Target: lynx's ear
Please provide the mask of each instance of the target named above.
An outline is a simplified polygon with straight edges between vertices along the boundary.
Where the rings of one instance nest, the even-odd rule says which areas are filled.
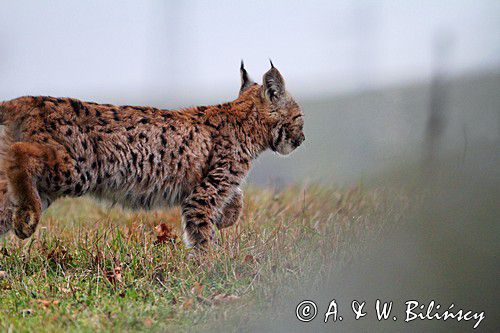
[[[285,92],[285,83],[283,78],[279,71],[275,67],[270,59],[271,69],[263,75],[263,84],[265,95],[271,102],[275,102],[284,96]]]
[[[241,81],[241,85],[240,89],[239,94],[240,95],[251,86],[254,85],[254,82],[250,79],[246,70],[245,70],[243,61],[242,59],[240,69]]]

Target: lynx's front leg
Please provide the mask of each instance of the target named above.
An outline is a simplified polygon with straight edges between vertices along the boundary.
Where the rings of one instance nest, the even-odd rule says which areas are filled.
[[[184,201],[182,205],[184,242],[189,246],[198,249],[203,249],[209,247],[214,240],[215,236],[215,227],[224,212],[225,205],[231,201],[235,194],[239,192],[238,186],[243,176],[247,169],[241,165],[233,165],[228,162],[221,162],[216,164],[221,166],[212,169],[202,181]]]

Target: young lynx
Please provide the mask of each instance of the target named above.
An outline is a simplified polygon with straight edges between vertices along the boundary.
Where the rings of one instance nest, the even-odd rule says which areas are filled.
[[[23,97],[0,103],[0,123],[5,126],[1,143],[0,192],[0,235],[12,228],[18,238],[25,239],[34,233],[43,211],[56,199],[63,196],[81,196],[87,194],[117,202],[129,207],[146,209],[180,204],[182,208],[183,235],[186,245],[205,249],[214,240],[215,227],[224,228],[232,225],[238,220],[242,206],[242,193],[240,185],[250,169],[252,160],[268,148],[281,154],[289,154],[304,141],[302,113],[298,105],[286,91],[284,79],[274,66],[264,75],[262,86],[250,80],[242,61],[241,68],[241,86],[238,98],[232,102],[211,106],[202,106],[178,110],[163,110],[150,107],[118,106],[81,101],[69,98],[37,97]]]

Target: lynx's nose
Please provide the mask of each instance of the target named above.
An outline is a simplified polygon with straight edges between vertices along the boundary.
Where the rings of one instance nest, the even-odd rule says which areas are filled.
[[[300,146],[305,139],[305,135],[302,133],[297,139],[293,140],[292,145],[293,143],[294,147],[296,147]]]

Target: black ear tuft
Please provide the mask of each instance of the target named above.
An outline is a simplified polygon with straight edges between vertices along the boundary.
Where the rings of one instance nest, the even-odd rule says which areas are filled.
[[[263,84],[267,98],[272,102],[277,101],[285,95],[285,83],[283,78],[279,71],[275,67],[270,59],[271,69],[263,75]]]
[[[254,84],[254,82],[250,79],[248,74],[245,68],[244,67],[244,63],[242,59],[241,62],[240,70],[241,80],[241,85],[239,94],[241,95],[244,91]]]

